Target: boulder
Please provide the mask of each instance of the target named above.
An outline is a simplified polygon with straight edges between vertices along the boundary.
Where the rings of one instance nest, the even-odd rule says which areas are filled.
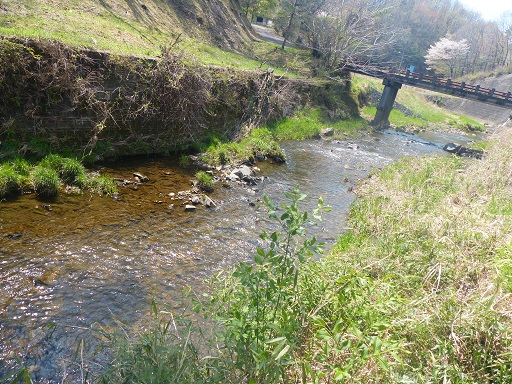
[[[185,212],[194,212],[196,210],[196,206],[192,205],[187,205],[189,204],[185,205]]]
[[[240,179],[236,174],[232,172],[233,173],[231,173],[227,175],[226,174],[226,179],[230,181],[235,182],[239,181]]]
[[[233,170],[232,174],[233,173],[239,177],[241,179],[243,179],[247,177],[251,177],[253,174],[253,172],[251,168],[246,165],[242,165],[242,166],[234,170]]]
[[[447,151],[447,152],[455,154],[459,156],[466,157],[481,159],[483,154],[483,151],[469,148],[453,143],[447,143],[443,148],[443,150]]]

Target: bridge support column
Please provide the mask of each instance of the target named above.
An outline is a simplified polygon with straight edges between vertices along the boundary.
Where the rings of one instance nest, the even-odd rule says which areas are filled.
[[[398,91],[402,86],[402,84],[385,78],[383,81],[385,87],[383,92],[378,106],[376,115],[371,125],[377,126],[382,124],[389,125],[389,116],[393,106]]]

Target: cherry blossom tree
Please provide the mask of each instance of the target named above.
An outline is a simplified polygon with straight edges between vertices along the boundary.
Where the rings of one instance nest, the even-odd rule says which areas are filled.
[[[458,41],[451,40],[448,38],[442,38],[429,48],[425,57],[427,65],[431,68],[444,74],[449,74],[450,77],[454,77],[460,69],[460,74],[463,74],[464,63],[469,52],[469,46],[465,39]]]

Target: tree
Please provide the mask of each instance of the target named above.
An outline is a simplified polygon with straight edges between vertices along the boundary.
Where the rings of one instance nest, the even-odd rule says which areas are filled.
[[[447,38],[443,38],[433,45],[431,45],[425,57],[427,65],[440,72],[446,74],[448,71],[451,78],[458,72],[456,70],[464,67],[464,62],[469,52],[469,46],[465,39],[458,41],[454,41]]]

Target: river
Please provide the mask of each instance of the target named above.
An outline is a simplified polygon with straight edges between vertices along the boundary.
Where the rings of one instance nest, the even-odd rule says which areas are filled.
[[[324,140],[282,143],[288,163],[279,165],[264,162],[257,164],[266,180],[253,187],[238,184],[224,185],[218,183],[210,196],[217,205],[212,208],[198,208],[196,212],[185,212],[180,200],[172,200],[169,194],[188,189],[196,169],[182,169],[175,157],[135,157],[101,165],[101,172],[119,178],[130,178],[133,172],[139,172],[149,177],[150,181],[141,185],[121,188],[117,198],[89,195],[59,195],[55,201],[41,203],[31,194],[12,201],[0,203],[0,379],[16,365],[15,356],[28,366],[35,383],[80,382],[81,367],[75,353],[81,339],[86,340],[86,349],[92,345],[90,329],[94,324],[108,328],[114,326],[114,318],[129,324],[136,324],[147,316],[152,298],[178,309],[182,307],[182,290],[188,286],[197,291],[201,291],[202,283],[215,271],[249,259],[259,244],[258,236],[261,230],[273,227],[263,210],[253,206],[265,193],[276,203],[284,202],[283,193],[299,184],[301,191],[309,196],[304,209],[314,208],[320,195],[332,209],[315,232],[329,247],[343,230],[347,213],[354,197],[350,189],[373,169],[378,169],[405,156],[419,156],[427,154],[445,154],[441,147],[448,142],[463,142],[472,139],[450,134],[421,134],[417,136],[385,130],[353,143]],[[101,371],[102,358],[91,363],[93,372]]]

